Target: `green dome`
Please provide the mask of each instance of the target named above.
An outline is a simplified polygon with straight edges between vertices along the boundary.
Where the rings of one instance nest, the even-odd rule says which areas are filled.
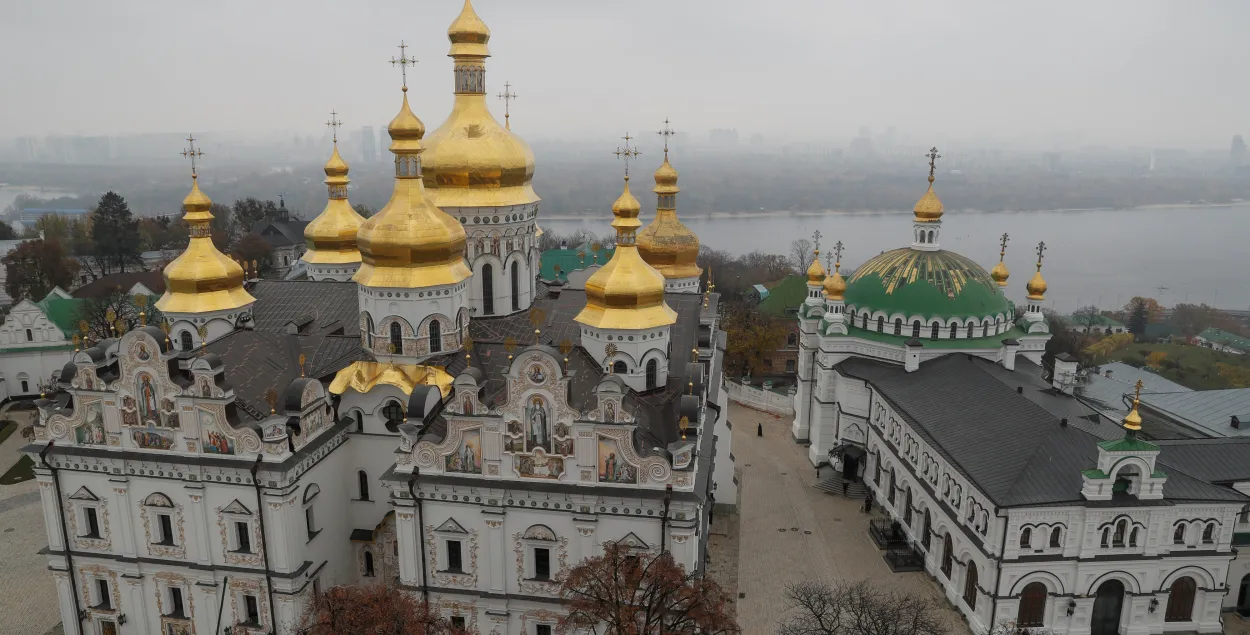
[[[1008,301],[985,269],[966,257],[949,251],[924,251],[902,248],[880,254],[856,268],[845,293],[845,304],[860,314],[865,308],[872,314],[883,312],[888,316],[902,314],[908,318],[919,316],[927,319],[937,317],[942,319],[975,317],[981,319],[1002,314],[1009,321],[1013,318]]]

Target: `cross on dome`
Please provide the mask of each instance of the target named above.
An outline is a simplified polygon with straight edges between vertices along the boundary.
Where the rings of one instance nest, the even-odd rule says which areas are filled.
[[[393,65],[397,65],[401,68],[402,86],[402,90],[407,92],[406,75],[406,68],[414,64],[418,61],[405,55],[407,46],[402,39],[401,44],[397,46],[401,51],[401,55],[397,58],[393,57],[389,62]]]
[[[667,160],[668,150],[669,152],[668,142],[670,137],[676,134],[670,127],[670,121],[667,117],[664,122],[664,128],[656,133],[660,135],[664,138],[664,145],[663,149],[665,160]]]
[[[196,170],[196,162],[199,157],[205,156],[203,152],[195,147],[194,143],[196,141],[192,134],[189,134],[187,139],[189,147],[181,152],[181,153],[184,158],[189,158],[191,163],[191,169],[193,178],[197,177]]]
[[[624,142],[623,146],[618,146],[614,153],[618,159],[623,159],[625,167],[625,179],[628,180],[629,176],[629,161],[637,157],[642,153],[629,143],[634,138],[627,132],[622,138]]]
[[[505,128],[510,131],[510,101],[517,98],[517,94],[511,91],[511,87],[510,82],[505,82],[505,91],[496,96],[505,102]]]
[[[325,124],[332,129],[332,139],[334,143],[337,143],[337,129],[341,126],[343,122],[337,118],[337,112],[334,110],[331,111],[331,118]]]
[[[1044,252],[1047,248],[1043,240],[1038,245],[1036,251],[1038,258],[1036,265],[1038,272],[1042,266],[1043,256]]]
[[[943,157],[938,153],[938,149],[934,145],[926,156],[931,160],[929,162],[930,170],[928,179],[931,184],[935,180],[936,160]]]

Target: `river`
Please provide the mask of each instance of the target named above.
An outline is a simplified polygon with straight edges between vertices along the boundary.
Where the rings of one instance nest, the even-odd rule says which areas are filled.
[[[997,260],[1001,233],[1010,234],[1006,263],[1011,273],[1009,296],[1019,304],[1023,299],[1025,282],[1033,275],[1037,242],[1046,242],[1043,272],[1050,288],[1047,298],[1051,308],[1064,313],[1089,304],[1105,309],[1121,307],[1134,295],[1154,296],[1167,306],[1182,302],[1205,303],[1228,309],[1246,309],[1250,304],[1250,286],[1247,282],[1247,255],[1250,251],[1250,202],[1227,206],[1193,207],[1158,206],[1126,210],[946,213],[943,220],[942,247],[963,254],[990,269]],[[705,245],[735,253],[762,251],[787,255],[790,242],[820,229],[825,247],[839,240],[844,243],[844,263],[851,267],[882,251],[911,244],[910,213],[834,213],[797,214],[760,212],[749,216],[681,217]],[[609,232],[610,212],[599,219],[543,219],[540,212],[540,223],[546,232],[567,233],[582,228],[601,234]]]

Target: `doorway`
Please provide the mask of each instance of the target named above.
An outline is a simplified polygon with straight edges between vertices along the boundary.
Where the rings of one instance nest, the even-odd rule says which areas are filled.
[[[1116,635],[1119,631],[1122,605],[1125,592],[1124,586],[1119,580],[1108,580],[1097,588],[1091,621],[1091,635]]]
[[[1240,615],[1245,616],[1250,616],[1250,574],[1246,574],[1241,580],[1238,596],[1237,609]]]
[[[848,453],[843,455],[842,464],[842,478],[847,481],[852,483],[857,482],[858,478],[859,462],[859,458]]]

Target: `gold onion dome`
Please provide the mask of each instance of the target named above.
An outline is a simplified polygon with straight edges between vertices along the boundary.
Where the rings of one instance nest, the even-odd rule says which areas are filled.
[[[654,177],[656,185],[653,191],[658,195],[656,216],[652,222],[639,232],[637,239],[638,250],[645,261],[660,272],[666,278],[673,279],[697,277],[703,272],[696,264],[700,246],[699,238],[678,219],[675,208],[675,195],[680,191],[677,185],[678,174],[666,157],[662,164],[656,171]]]
[[[617,230],[617,245],[612,258],[586,281],[587,305],[574,319],[578,322],[595,328],[636,330],[674,324],[677,315],[664,301],[665,278],[642,258],[635,242],[635,233],[641,225],[638,217],[641,207],[637,199],[630,193],[627,176],[623,192],[611,207],[615,218],[611,225]]]
[[[815,250],[811,265],[807,268],[806,273],[807,279],[809,284],[819,285],[823,284],[823,281],[826,276],[826,272],[824,268],[820,263],[819,256],[819,250]]]
[[[539,199],[531,184],[535,164],[533,152],[526,143],[499,124],[487,108],[485,98],[485,60],[489,55],[487,44],[491,33],[473,9],[470,1],[466,0],[462,11],[448,30],[455,73],[455,97],[452,111],[447,120],[425,140],[429,147],[424,156],[424,179],[431,198],[440,208],[491,207],[536,203]]]
[[[350,181],[348,177],[349,167],[341,157],[335,144],[332,155],[324,168],[329,194],[327,205],[321,213],[305,227],[304,236],[309,250],[301,257],[306,263],[323,264],[346,264],[361,262],[361,257],[357,244],[357,233],[365,220],[351,206],[347,198],[346,188]]]
[[[928,178],[929,184],[928,188],[924,195],[919,199],[914,208],[914,220],[921,222],[935,222],[940,220],[944,212],[944,207],[934,190],[933,184],[936,179],[931,173]]]
[[[1046,282],[1042,276],[1039,264],[1039,269],[1027,283],[1026,288],[1028,293],[1027,298],[1031,300],[1044,300],[1044,295],[1048,287]]]
[[[1002,260],[991,269],[990,274],[991,278],[1001,287],[1006,287],[1008,283],[1009,271]]]
[[[440,210],[426,195],[420,169],[424,124],[411,112],[405,89],[401,110],[387,128],[393,142],[389,149],[396,155],[393,195],[380,211],[361,225],[357,237],[362,263],[353,280],[365,286],[417,288],[458,283],[472,275],[464,260],[466,236],[464,229],[457,220]]]
[[[840,261],[824,280],[824,292],[829,299],[840,301],[844,300],[844,296],[847,286],[845,279],[840,274]]]
[[[198,188],[198,178],[193,174],[193,187],[183,201],[184,219],[189,225],[190,240],[186,249],[163,270],[166,290],[155,306],[164,313],[201,313],[237,309],[254,303],[255,299],[243,288],[244,274],[241,266],[218,250],[212,241],[211,221],[214,217],[211,211],[212,201]]]

